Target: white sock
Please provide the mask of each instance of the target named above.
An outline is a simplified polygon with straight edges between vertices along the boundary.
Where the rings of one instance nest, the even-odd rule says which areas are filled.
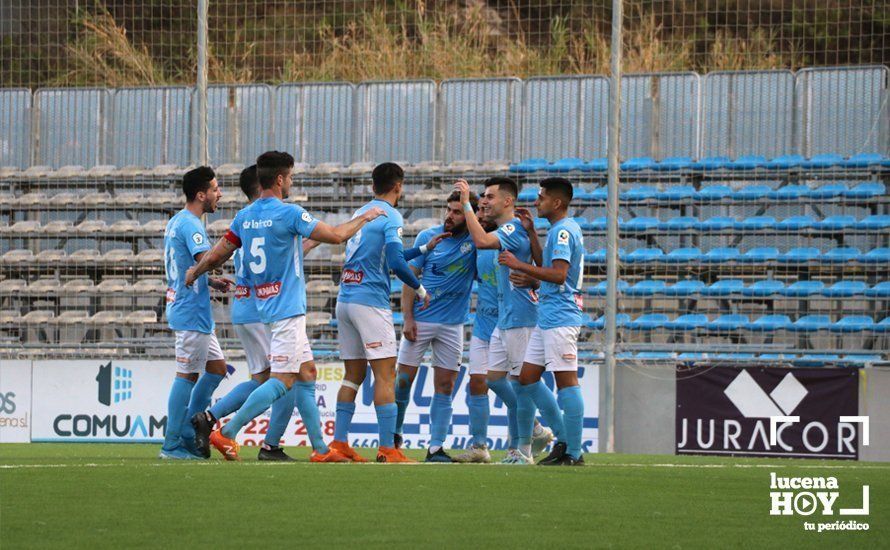
[[[542,425],[536,420],[534,425],[533,432],[533,437],[536,437],[542,434],[544,429]]]
[[[531,456],[531,445],[529,444],[521,444],[518,450],[522,453],[527,457]]]
[[[433,454],[439,451],[442,447],[440,446],[433,446],[429,447],[429,453],[432,454]]]

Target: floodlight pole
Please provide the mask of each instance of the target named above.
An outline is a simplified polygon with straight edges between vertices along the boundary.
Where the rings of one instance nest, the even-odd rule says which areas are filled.
[[[619,159],[620,153],[620,119],[622,40],[623,0],[612,0],[612,30],[611,39],[608,135],[607,235],[607,287],[605,311],[604,369],[600,377],[600,396],[599,451],[611,453],[615,451],[615,385],[616,371],[615,348],[617,335],[616,326],[617,301],[618,253]]]
[[[207,68],[208,46],[208,0],[198,0],[197,25],[197,76],[196,81],[197,93],[196,97],[197,109],[197,131],[196,135],[197,143],[197,154],[196,163],[200,165],[208,165],[207,108],[207,88],[208,72]]]

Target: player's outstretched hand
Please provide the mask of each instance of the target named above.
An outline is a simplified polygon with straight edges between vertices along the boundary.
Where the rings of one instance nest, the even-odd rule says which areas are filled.
[[[236,284],[231,279],[225,278],[210,278],[208,282],[209,286],[214,289],[221,292],[227,292]]]
[[[449,232],[444,232],[437,235],[430,239],[426,244],[428,251],[432,251],[442,240],[453,235]]]
[[[403,329],[403,335],[407,340],[411,342],[415,342],[417,337],[417,329],[416,322],[412,319],[405,319]]]
[[[185,279],[185,283],[186,287],[191,287],[194,283],[196,279],[194,267],[187,269]]]
[[[514,270],[518,269],[521,263],[511,252],[507,251],[502,251],[498,257],[499,264],[504,265]]]
[[[520,271],[510,271],[509,279],[512,285],[517,288],[532,288],[537,289],[541,283],[538,280]]]
[[[378,207],[373,207],[365,211],[362,215],[366,222],[370,222],[380,216],[386,216],[386,212],[382,209]]]
[[[528,232],[534,231],[534,224],[535,220],[534,217],[529,209],[524,207],[515,208],[515,214],[519,219],[524,229]]]
[[[454,185],[453,190],[459,192],[460,196],[460,200],[461,204],[465,205],[469,203],[469,196],[470,190],[469,185],[467,181],[463,179],[459,179]]]
[[[423,302],[419,310],[422,311],[428,308],[430,303],[430,295],[426,294],[422,301]],[[419,296],[417,299],[420,300]]]

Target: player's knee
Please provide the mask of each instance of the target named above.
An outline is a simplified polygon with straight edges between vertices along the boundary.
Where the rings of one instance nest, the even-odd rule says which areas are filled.
[[[226,375],[227,372],[225,360],[213,360],[207,362],[205,368],[206,372],[213,374],[220,375]]]
[[[471,395],[481,395],[487,393],[488,389],[487,381],[485,376],[480,376],[474,375],[470,377],[469,386],[469,390]]]
[[[536,383],[539,380],[540,376],[530,371],[523,369],[519,376],[519,381],[521,385],[528,385]]]
[[[314,361],[308,361],[301,365],[298,378],[302,381],[314,381],[317,376],[317,369]]]
[[[452,394],[454,387],[454,380],[446,379],[436,381],[434,385],[436,393],[443,394]]]

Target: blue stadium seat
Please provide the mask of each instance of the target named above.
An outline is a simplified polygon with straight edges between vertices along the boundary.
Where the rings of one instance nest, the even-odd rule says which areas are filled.
[[[734,200],[745,201],[757,201],[765,198],[773,190],[769,186],[760,184],[755,184],[753,185],[747,185],[733,192],[731,196]]]
[[[704,263],[725,263],[734,261],[738,261],[741,256],[739,249],[732,247],[719,247],[710,250],[700,259]]]
[[[669,317],[665,314],[644,314],[635,319],[630,321],[625,325],[627,329],[636,330],[656,330],[664,327],[664,324],[669,321]]]
[[[804,281],[798,281],[788,286],[779,292],[782,296],[791,297],[804,297],[821,293],[824,288],[824,283],[820,281],[813,281],[808,280]]]
[[[576,187],[573,191],[573,200],[578,201],[589,201],[593,199],[593,193],[589,191],[582,187]]]
[[[692,158],[680,156],[678,157],[668,157],[658,162],[654,168],[659,171],[673,171],[685,169],[691,167],[693,164]]]
[[[862,263],[873,264],[890,262],[890,248],[876,248],[859,257],[858,261]]]
[[[842,318],[828,328],[830,332],[843,333],[861,332],[872,329],[874,326],[874,321],[871,317],[865,316],[848,316]]]
[[[863,295],[868,288],[868,285],[862,281],[839,281],[822,291],[822,296],[837,298],[858,296]]]
[[[664,257],[664,253],[661,249],[655,248],[641,248],[633,251],[625,256],[624,261],[627,263],[649,263],[659,261]]]
[[[585,162],[579,158],[563,158],[545,167],[545,172],[564,173],[574,171],[580,171]]]
[[[839,364],[858,367],[863,367],[873,363],[882,362],[882,356],[875,354],[848,354],[839,359]]]
[[[776,231],[796,231],[808,228],[814,225],[816,221],[812,216],[804,215],[802,216],[792,216],[784,219],[776,224]]]
[[[689,199],[695,196],[697,192],[694,187],[686,185],[670,185],[665,189],[657,193],[656,194],[655,198],[660,201],[681,201]]]
[[[829,250],[819,259],[823,263],[843,263],[860,259],[861,255],[861,251],[857,248],[853,247],[839,247]]]
[[[673,352],[659,351],[643,351],[639,352],[635,355],[635,359],[642,360],[671,360],[675,359],[675,355]]]
[[[664,232],[676,232],[688,230],[698,227],[701,223],[697,218],[688,216],[679,216],[660,223],[658,229]]]
[[[757,263],[773,261],[779,256],[779,252],[777,248],[773,247],[754,247],[737,258],[736,261],[743,263]]]
[[[688,331],[695,330],[706,325],[708,322],[708,316],[704,314],[687,314],[679,316],[675,319],[664,324],[664,327],[669,330],[682,331]]]
[[[729,163],[727,167],[732,170],[751,170],[764,167],[767,163],[766,159],[762,156],[756,155],[745,155]]]
[[[816,260],[822,255],[819,249],[814,247],[798,247],[792,249],[778,257],[778,261],[781,263],[805,263]]]
[[[524,202],[533,202],[538,197],[539,187],[526,187],[519,193],[518,200]]]
[[[701,188],[696,197],[699,201],[718,201],[726,199],[732,195],[732,190],[729,186],[723,185],[712,185]]]
[[[805,160],[803,156],[795,154],[790,155],[784,155],[773,158],[765,164],[765,168],[772,170],[786,170],[800,167]]]
[[[582,228],[583,229],[594,231],[604,231],[607,229],[608,219],[607,217],[598,217],[593,219],[586,222]],[[624,223],[623,219],[619,217],[618,224],[619,222],[619,227]]]
[[[775,218],[771,216],[753,216],[740,221],[735,222],[734,227],[736,230],[743,231],[749,231],[766,229],[775,227],[777,222]]]
[[[626,289],[625,295],[630,296],[654,296],[652,295],[663,293],[666,287],[666,283],[661,280],[643,280]]]
[[[679,297],[695,295],[700,293],[705,287],[705,283],[699,280],[682,280],[668,287],[664,291],[665,296],[675,296]]]
[[[840,164],[842,167],[849,168],[866,168],[879,166],[888,158],[876,153],[861,153],[853,155],[847,159],[843,160]]]
[[[677,359],[681,361],[698,361],[707,358],[707,354],[700,352],[685,352],[678,355]]]
[[[741,293],[745,286],[743,280],[729,279],[721,280],[714,283],[702,290],[702,295],[708,296],[723,297]]]
[[[729,165],[731,161],[728,157],[722,156],[713,156],[700,159],[692,164],[692,168],[696,170],[707,171],[719,170]]]
[[[640,186],[632,188],[620,193],[621,200],[628,201],[646,201],[654,198],[658,192],[657,188],[650,186]]]
[[[652,217],[636,217],[629,220],[622,226],[620,226],[622,231],[629,233],[645,232],[657,228],[661,222],[658,218]]]
[[[650,170],[655,167],[656,163],[651,157],[636,157],[627,160],[621,163],[620,167],[622,171],[637,171]]]
[[[588,287],[586,291],[588,295],[595,296],[607,296],[607,281],[603,280],[595,285]],[[625,291],[631,286],[627,281],[619,280],[617,284],[619,293],[627,292]]]
[[[582,230],[594,230],[596,229],[605,230],[607,226],[607,217],[599,218],[595,220],[589,220],[583,217],[574,217],[573,219]],[[598,225],[597,220],[601,220],[602,226]]]
[[[808,186],[801,184],[789,184],[770,191],[766,194],[768,199],[780,201],[787,201],[796,200],[808,196],[810,189]]]
[[[702,256],[702,253],[700,249],[696,247],[685,247],[673,250],[663,257],[662,261],[666,263],[683,263],[694,262],[700,260]]]
[[[785,288],[785,284],[783,282],[769,279],[757,281],[742,290],[742,295],[752,297],[764,297],[771,296],[778,293]]]
[[[875,332],[880,333],[886,333],[890,332],[890,315],[878,323],[874,325],[875,326],[871,329]]]
[[[711,331],[733,331],[738,330],[749,323],[749,319],[747,315],[735,314],[724,314],[711,321],[706,324],[706,328]]]
[[[831,322],[829,316],[825,315],[806,315],[798,319],[788,327],[788,330],[795,332],[816,332],[829,329]]]
[[[818,187],[812,188],[808,194],[808,198],[824,200],[838,197],[847,192],[848,188],[845,183],[838,182],[834,183],[830,183],[822,185]]]
[[[510,172],[519,173],[532,173],[544,170],[550,163],[547,159],[541,158],[530,158],[514,164],[510,165],[509,170]]]
[[[736,221],[734,218],[726,216],[714,216],[699,223],[697,227],[700,231],[709,232],[713,232],[731,229],[735,226]]]
[[[397,279],[390,279],[390,293],[393,294],[401,293],[402,286],[402,282]]]
[[[881,230],[890,228],[890,215],[870,215],[857,222],[855,225],[856,229],[872,231]]]
[[[803,367],[822,367],[828,364],[834,364],[841,358],[836,354],[805,354],[794,360],[795,365]]]
[[[890,281],[885,281],[875,284],[873,288],[868,289],[864,292],[865,296],[869,297],[884,298],[890,298]]]
[[[607,187],[603,186],[604,187],[598,187],[589,193],[589,200],[596,201],[607,201],[608,195],[608,191]]]
[[[749,323],[744,326],[745,330],[756,332],[769,332],[787,329],[791,324],[790,318],[786,315],[765,315]]]
[[[608,170],[608,159],[604,158],[597,158],[589,161],[582,166],[581,165],[581,170],[585,172],[604,172]]]
[[[399,326],[403,325],[404,323],[404,317],[402,313],[400,312],[393,312],[393,321],[394,325]]]
[[[845,158],[838,154],[819,154],[803,162],[801,167],[808,169],[826,169],[841,165]]]
[[[599,264],[606,264],[606,259],[607,249],[603,248],[589,254],[585,254],[584,258],[586,263]],[[619,260],[623,260],[626,256],[626,249],[620,248],[618,252]]]
[[[866,199],[883,196],[886,192],[884,183],[874,182],[863,182],[843,192],[844,197],[852,199]]]
[[[592,321],[587,324],[586,327],[595,330],[603,330],[605,327],[605,316],[603,315]],[[627,314],[616,314],[616,327],[621,328],[625,326],[630,320],[630,316]]]
[[[833,215],[815,223],[813,228],[818,230],[837,231],[842,231],[852,226],[856,223],[856,219],[854,216],[846,215]]]

